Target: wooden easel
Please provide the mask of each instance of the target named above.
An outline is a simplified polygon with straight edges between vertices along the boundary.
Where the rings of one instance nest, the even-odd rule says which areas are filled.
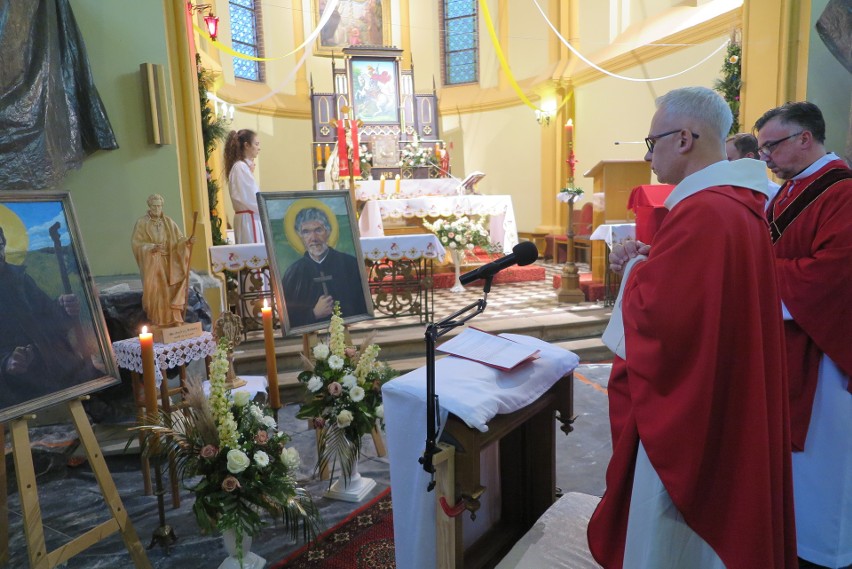
[[[28,551],[30,569],[51,569],[110,536],[116,531],[120,532],[136,569],[152,569],[151,565],[119,495],[91,426],[82,407],[81,398],[68,401],[68,408],[86,454],[112,518],[50,552],[46,551],[44,531],[28,431],[28,422],[33,416],[25,416],[10,422],[15,467],[21,504],[24,530]],[[5,518],[1,523],[6,524]]]

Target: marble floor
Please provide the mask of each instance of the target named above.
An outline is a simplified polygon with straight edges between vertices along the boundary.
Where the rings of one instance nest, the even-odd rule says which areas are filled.
[[[63,443],[62,426],[34,433],[34,460],[47,546],[50,551],[106,520],[109,516],[93,475],[86,463],[73,467],[68,465],[74,447]],[[574,432],[566,436],[557,429],[557,485],[565,492],[576,491],[600,496],[604,488],[604,473],[610,454],[606,393],[609,364],[580,365],[575,374],[575,412],[578,416]],[[147,551],[151,564],[157,569],[174,569],[216,568],[226,555],[220,535],[206,536],[201,534],[192,513],[192,495],[183,490],[181,507],[173,510],[167,502],[166,520],[179,538],[168,554],[158,545]],[[316,456],[314,434],[304,421],[295,419],[296,404],[281,409],[279,427],[290,434],[303,459],[300,477],[321,511],[324,527],[333,527],[359,505],[322,498],[327,482],[313,478],[312,466]],[[143,545],[147,547],[158,524],[157,499],[143,494],[138,455],[115,454],[106,459],[122,499]],[[93,569],[124,569],[133,565],[120,537],[116,534],[72,558],[63,567]],[[28,566],[26,547],[12,457],[7,453],[6,466],[9,477],[9,510],[10,559],[8,566],[16,569]],[[285,558],[303,544],[289,540],[280,526],[270,525],[256,539],[251,549],[272,564]],[[390,485],[388,459],[377,457],[371,440],[365,436],[360,472],[378,482],[367,501]]]

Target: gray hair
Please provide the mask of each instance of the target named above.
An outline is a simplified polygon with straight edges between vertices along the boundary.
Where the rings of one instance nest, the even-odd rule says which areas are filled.
[[[164,199],[162,195],[156,193],[151,195],[147,198],[147,206],[151,206],[153,201],[160,201],[163,205],[165,200]]]
[[[733,115],[727,103],[717,92],[705,87],[686,87],[673,90],[656,99],[656,107],[671,116],[676,116],[694,119],[708,127],[711,131],[715,130],[721,141],[725,139],[730,130],[733,120]]]
[[[298,234],[300,232],[302,224],[307,222],[316,221],[321,222],[329,233],[331,232],[331,225],[325,212],[318,208],[303,208],[297,215],[293,226]]]

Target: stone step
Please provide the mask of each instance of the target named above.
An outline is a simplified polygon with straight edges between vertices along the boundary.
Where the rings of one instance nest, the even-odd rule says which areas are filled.
[[[527,335],[560,345],[567,341],[587,339],[599,339],[609,320],[610,310],[595,305],[581,310],[575,310],[557,314],[535,315],[529,317],[485,319],[471,323],[482,330],[494,333],[513,333]],[[397,369],[409,360],[416,361],[423,358],[425,325],[378,330],[374,339],[382,348],[380,359],[387,361]],[[266,366],[266,356],[262,337],[257,335],[237,347],[234,353],[234,363],[237,374],[264,375]],[[302,344],[301,337],[276,339],[276,357],[279,373],[296,372],[304,368],[301,360]],[[605,347],[601,352],[602,344],[587,346],[581,343],[577,346],[583,353],[577,352],[583,361],[593,361],[612,358]],[[367,336],[369,331],[357,329],[357,324],[351,334],[353,343],[358,346]],[[442,337],[442,342],[460,332],[460,328]],[[412,370],[422,364],[407,368]],[[401,362],[397,366],[393,362]]]

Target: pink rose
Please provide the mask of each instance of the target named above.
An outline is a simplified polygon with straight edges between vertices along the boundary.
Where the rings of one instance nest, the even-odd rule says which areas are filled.
[[[267,443],[269,439],[268,432],[266,431],[260,431],[255,435],[254,439],[257,444],[265,444]]]
[[[329,393],[334,397],[340,396],[343,390],[341,384],[337,382],[333,382],[329,384],[328,389]]]
[[[374,391],[378,392],[381,391],[381,386],[379,381],[377,380],[376,379],[373,383],[372,387]]]
[[[213,445],[206,445],[201,449],[200,454],[201,458],[206,459],[211,459],[215,458],[219,451],[219,449]]]
[[[321,429],[325,427],[326,422],[323,418],[319,417],[317,417],[313,419],[313,424],[315,429]]]
[[[222,483],[222,489],[227,492],[232,492],[237,489],[242,487],[239,482],[234,476],[227,476]]]
[[[348,347],[344,349],[344,353],[346,357],[351,358],[353,358],[357,353],[357,349],[353,347]]]

